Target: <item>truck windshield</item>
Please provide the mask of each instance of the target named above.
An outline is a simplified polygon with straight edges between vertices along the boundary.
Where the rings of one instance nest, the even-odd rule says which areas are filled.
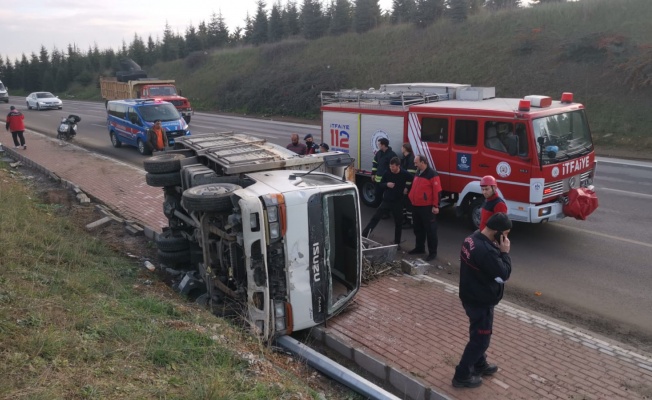
[[[152,96],[173,96],[177,95],[175,88],[171,86],[153,86],[149,88],[149,95]]]
[[[578,110],[541,118],[533,119],[533,128],[538,152],[542,151],[537,139],[540,137],[544,138],[542,164],[550,164],[556,162],[578,157],[588,154],[593,148],[592,138],[584,110]]]
[[[358,204],[356,192],[351,189],[324,194],[322,200],[322,208],[324,223],[324,235],[326,239],[324,255],[325,270],[328,271],[328,314],[331,315],[343,308],[358,290],[360,281],[359,268],[361,250],[358,221]]]
[[[168,103],[161,103],[159,104],[153,104],[140,107],[140,113],[143,119],[148,122],[153,122],[158,119],[162,121],[172,121],[179,120],[181,117],[176,108],[172,104]]]

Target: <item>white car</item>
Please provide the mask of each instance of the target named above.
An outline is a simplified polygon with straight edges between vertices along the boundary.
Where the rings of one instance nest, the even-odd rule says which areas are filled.
[[[49,92],[34,92],[26,97],[26,104],[28,109],[36,108],[37,110],[48,109],[62,109],[63,104],[61,100],[56,96]]]

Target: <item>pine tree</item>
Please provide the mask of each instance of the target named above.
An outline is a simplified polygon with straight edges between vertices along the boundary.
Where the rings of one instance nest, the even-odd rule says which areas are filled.
[[[310,40],[312,39],[316,39],[324,35],[325,31],[324,26],[324,17],[322,11],[321,3],[317,0],[304,0],[301,12],[301,21],[302,33],[305,38]]]
[[[285,37],[289,37],[299,35],[301,32],[301,24],[300,15],[296,5],[296,1],[290,0],[286,5],[282,13],[285,28]]]
[[[255,17],[252,22],[251,41],[254,45],[260,45],[266,43],[268,40],[268,23],[267,14],[265,10],[266,4],[263,0],[257,0],[257,8]]]
[[[445,8],[444,4],[444,0],[417,0],[417,17],[414,22],[420,27],[425,27],[432,24],[437,20],[442,17]]]
[[[459,23],[466,21],[469,11],[469,7],[468,0],[448,0],[449,14],[452,21]]]
[[[282,7],[279,0],[272,7],[269,20],[268,33],[268,42],[277,42],[283,39],[284,35],[284,24],[282,16]]]
[[[394,0],[393,2],[391,15],[390,20],[392,24],[398,24],[402,23],[413,22],[416,16],[416,4],[415,0]]]
[[[349,32],[352,26],[352,6],[349,0],[336,0],[331,19],[330,26],[329,30],[331,35],[338,35]]]
[[[353,18],[353,24],[355,31],[359,33],[366,32],[378,26],[381,15],[378,0],[356,0],[355,2]]]

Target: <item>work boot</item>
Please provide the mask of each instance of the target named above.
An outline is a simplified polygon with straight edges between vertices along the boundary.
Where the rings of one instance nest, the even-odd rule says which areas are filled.
[[[423,249],[415,248],[411,250],[407,253],[413,255],[417,254],[421,254],[425,253],[425,250]]]
[[[475,371],[475,375],[482,376],[490,376],[494,374],[498,371],[498,366],[495,364],[486,363],[483,367],[475,367],[474,369]]]
[[[452,385],[457,388],[475,388],[480,386],[483,382],[481,377],[476,375],[471,375],[467,378],[463,379],[459,379],[454,377],[452,380]]]

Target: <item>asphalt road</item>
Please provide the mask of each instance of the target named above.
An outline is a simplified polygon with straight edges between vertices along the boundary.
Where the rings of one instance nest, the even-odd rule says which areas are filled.
[[[577,319],[578,324],[620,339],[631,337],[647,349],[652,349],[652,296],[650,289],[652,273],[652,213],[649,206],[652,201],[652,163],[600,158],[595,183],[601,207],[585,221],[567,220],[543,225],[516,224],[510,236],[512,243],[513,275],[508,283],[507,296],[526,305],[572,322]],[[61,118],[71,113],[81,116],[76,144],[126,163],[142,166],[143,157],[133,148],[112,148],[106,127],[106,115],[103,103],[84,102],[64,100],[64,110],[40,111],[26,110],[24,98],[12,96],[10,102],[24,111],[27,128],[56,137],[56,128]],[[200,113],[193,116],[190,126],[191,132],[243,131],[283,145],[289,142],[290,133],[314,133],[317,143],[321,135],[319,126]],[[442,210],[439,221],[439,258],[442,263],[450,262],[455,272],[461,242],[470,232],[465,222],[456,218],[453,209]],[[376,241],[391,243],[391,220],[383,220],[374,234]],[[402,247],[407,250],[413,247],[413,234],[406,230]],[[363,206],[363,225],[371,218],[372,210]],[[0,110],[3,116],[8,112],[8,106],[2,104]],[[457,274],[453,273],[441,277],[455,280]],[[1,141],[10,143],[10,138],[5,136]]]

